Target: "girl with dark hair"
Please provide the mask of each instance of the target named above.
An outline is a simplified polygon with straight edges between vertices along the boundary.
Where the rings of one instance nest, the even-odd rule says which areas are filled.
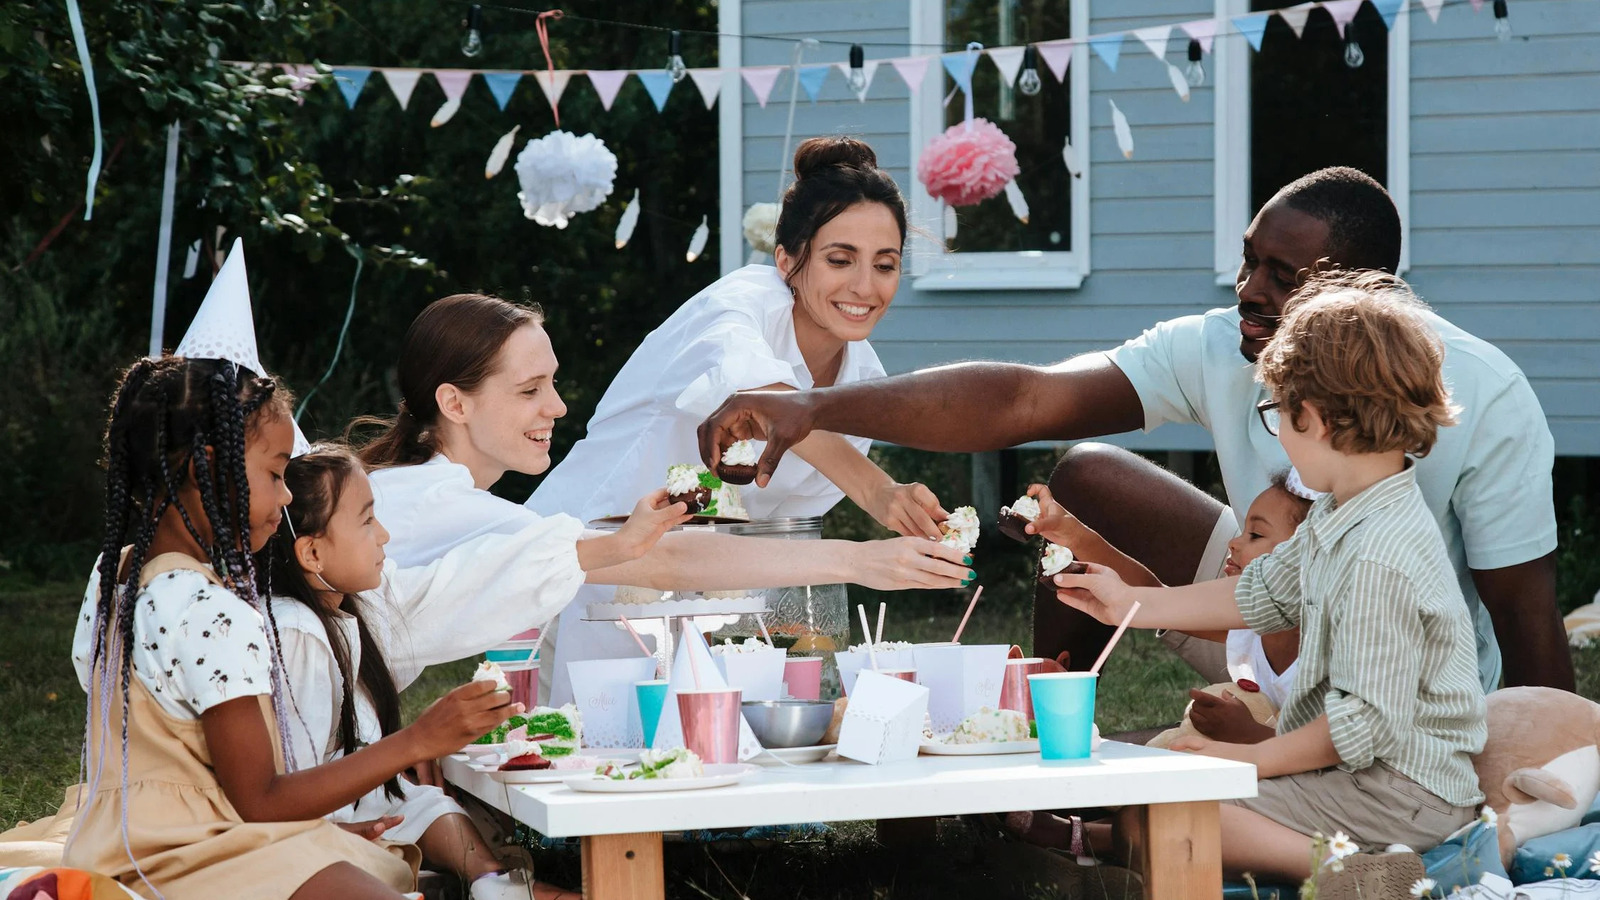
[[[383,552],[390,535],[375,516],[372,487],[356,455],[339,446],[318,445],[288,464],[284,477],[294,496],[268,549],[276,576],[272,605],[282,642],[285,676],[297,703],[290,729],[295,757],[304,765],[330,762],[400,731],[399,693],[428,666],[474,655],[500,642],[509,632],[542,624],[570,598],[584,578],[570,545],[546,539],[554,523],[544,519],[516,534],[486,535],[458,547],[427,567],[400,569]],[[394,778],[329,817],[369,837],[396,844],[416,844],[429,864],[469,880],[469,900],[528,898],[530,885],[506,871],[463,809],[438,788]],[[532,897],[545,900],[564,892],[534,883]]]
[[[696,427],[734,391],[811,389],[881,377],[885,372],[867,339],[890,306],[899,285],[907,227],[905,201],[867,143],[837,135],[804,141],[793,156],[795,179],[783,196],[775,234],[775,266],[749,265],[728,274],[691,298],[643,340],[608,388],[587,426],[587,434],[541,483],[526,505],[539,513],[568,512],[586,521],[627,509],[627,500],[661,484],[669,465],[700,461]],[[820,433],[796,447],[798,457],[742,494],[746,508],[753,519],[822,515],[846,495],[881,524],[901,534],[939,538],[938,522],[946,516],[933,493],[920,484],[897,484],[866,457],[871,441]],[[555,697],[565,697],[563,678],[566,661],[626,654],[626,643],[580,619],[582,602],[561,618],[553,668]],[[579,598],[587,603],[611,599],[596,587]]]
[[[289,737],[281,728],[294,704],[283,688],[280,650],[270,609],[257,592],[254,558],[271,536],[290,497],[283,478],[295,436],[287,396],[274,382],[227,361],[170,357],[141,360],[128,370],[114,397],[106,432],[107,492],[105,527],[97,578],[87,590],[72,647],[75,669],[88,697],[84,763],[87,785],[63,858],[66,865],[112,876],[141,895],[179,900],[241,895],[275,898],[395,898],[415,881],[407,863],[321,818],[419,762],[460,746],[506,718],[515,708],[483,684],[464,686],[436,703],[413,726],[363,752],[327,765],[285,772]]]

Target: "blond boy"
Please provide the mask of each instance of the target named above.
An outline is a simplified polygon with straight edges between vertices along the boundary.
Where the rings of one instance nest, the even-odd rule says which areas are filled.
[[[1324,492],[1294,536],[1232,578],[1171,589],[1129,588],[1108,569],[1093,565],[1089,574],[1056,578],[1061,600],[1107,622],[1118,622],[1135,600],[1142,602],[1136,626],[1197,630],[1249,627],[1263,634],[1300,627],[1300,669],[1274,738],[1250,746],[1188,737],[1174,748],[1253,763],[1258,769],[1260,795],[1222,808],[1224,871],[1300,881],[1310,874],[1312,835],[1343,833],[1365,850],[1399,843],[1424,852],[1472,818],[1482,799],[1470,758],[1485,743],[1485,702],[1477,673],[1473,632],[1440,532],[1417,487],[1411,457],[1425,455],[1455,416],[1441,375],[1442,343],[1418,313],[1420,304],[1401,281],[1380,272],[1335,272],[1313,276],[1289,303],[1284,320],[1259,358],[1258,377],[1271,395],[1257,406],[1264,427],[1279,439],[1307,487]]]

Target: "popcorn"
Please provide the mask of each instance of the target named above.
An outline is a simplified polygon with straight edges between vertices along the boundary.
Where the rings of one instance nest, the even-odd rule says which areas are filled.
[[[755,653],[770,649],[766,643],[754,637],[749,637],[736,644],[731,638],[725,640],[723,644],[713,645],[710,649],[712,654],[717,656],[738,654]]]

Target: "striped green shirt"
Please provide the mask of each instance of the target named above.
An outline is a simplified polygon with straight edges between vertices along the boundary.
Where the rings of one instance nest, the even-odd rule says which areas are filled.
[[[1301,728],[1326,713],[1342,770],[1358,771],[1382,760],[1453,805],[1465,806],[1483,801],[1470,755],[1482,750],[1486,739],[1485,699],[1477,671],[1474,632],[1437,524],[1426,505],[1409,461],[1406,470],[1376,483],[1340,506],[1331,495],[1317,501],[1292,537],[1246,567],[1236,588],[1236,603],[1247,624],[1259,634],[1301,628],[1298,670],[1277,727],[1280,734]]]

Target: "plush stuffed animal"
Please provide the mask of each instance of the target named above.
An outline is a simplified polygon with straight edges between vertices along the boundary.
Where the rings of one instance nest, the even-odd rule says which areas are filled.
[[[1255,721],[1264,725],[1276,725],[1278,711],[1272,702],[1259,692],[1246,690],[1234,683],[1218,683],[1202,689],[1205,693],[1220,696],[1225,693],[1243,702]],[[1167,750],[1179,737],[1202,736],[1193,725],[1189,714],[1193,704],[1191,700],[1179,725],[1159,733],[1145,745]]]
[[[1503,864],[1509,866],[1519,843],[1577,826],[1594,801],[1600,784],[1600,705],[1575,694],[1545,687],[1512,687],[1489,694],[1487,704],[1488,737],[1484,750],[1473,759],[1486,805],[1497,813],[1499,848]]]

